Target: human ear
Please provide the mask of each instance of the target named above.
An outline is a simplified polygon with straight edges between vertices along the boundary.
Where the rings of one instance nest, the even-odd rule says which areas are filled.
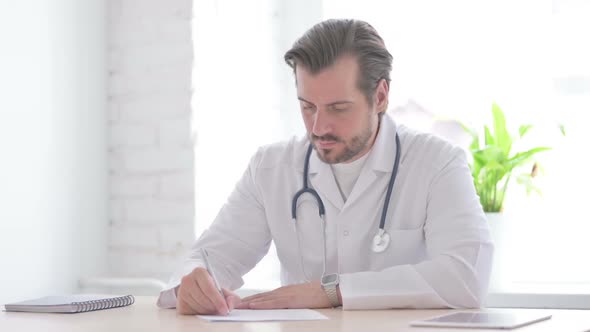
[[[378,113],[385,112],[387,109],[388,104],[389,86],[386,80],[385,79],[381,79],[378,83],[375,92],[374,99],[374,103],[376,107]]]

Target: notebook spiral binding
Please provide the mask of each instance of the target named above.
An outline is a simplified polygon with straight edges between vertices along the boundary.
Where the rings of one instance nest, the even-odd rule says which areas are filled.
[[[133,304],[135,300],[131,294],[127,296],[119,297],[110,299],[94,300],[93,301],[77,302],[72,303],[72,305],[76,306],[76,312],[85,312],[106,309],[114,308],[118,307],[127,306]]]

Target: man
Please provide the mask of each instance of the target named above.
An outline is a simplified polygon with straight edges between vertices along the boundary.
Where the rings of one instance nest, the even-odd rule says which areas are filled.
[[[307,131],[306,137],[261,148],[252,159],[246,171],[210,228],[196,241],[189,259],[173,276],[168,289],[159,294],[158,306],[168,308],[176,307],[180,314],[226,314],[234,308],[266,309],[277,308],[322,308],[342,305],[344,309],[479,307],[487,292],[493,249],[484,215],[476,193],[463,151],[431,135],[417,133],[395,123],[385,112],[387,108],[392,58],[380,36],[369,24],[356,20],[327,20],[316,25],[303,35],[285,55],[286,62],[293,68],[302,115]],[[241,299],[231,291],[243,285],[242,278],[267,252],[272,240],[275,244],[281,265],[282,288]],[[207,248],[211,267],[223,288],[223,297],[218,290],[201,257],[200,248]]]

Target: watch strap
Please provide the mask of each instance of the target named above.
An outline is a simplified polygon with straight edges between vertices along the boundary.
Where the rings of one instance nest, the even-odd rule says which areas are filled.
[[[323,288],[329,299],[331,303],[332,307],[338,307],[340,304],[338,299],[337,290],[337,286],[335,283],[334,285],[324,286]]]

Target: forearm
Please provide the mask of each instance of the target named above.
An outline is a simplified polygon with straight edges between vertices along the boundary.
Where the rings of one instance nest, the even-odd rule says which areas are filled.
[[[399,308],[470,308],[479,307],[485,297],[489,280],[489,272],[491,264],[492,247],[484,244],[477,250],[476,259],[470,262],[460,258],[442,255],[434,259],[414,265],[406,265],[396,266],[380,271],[372,271],[344,274],[340,276],[340,292],[344,309],[376,309]]]

